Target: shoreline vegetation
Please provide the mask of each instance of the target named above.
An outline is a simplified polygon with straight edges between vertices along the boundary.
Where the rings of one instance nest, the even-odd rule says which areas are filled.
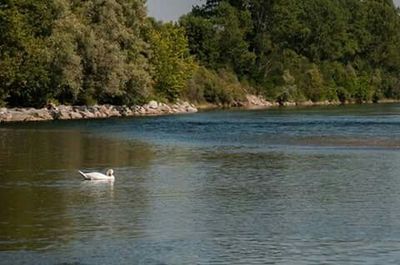
[[[236,103],[235,106],[224,106],[212,104],[203,104],[197,105],[184,101],[179,101],[173,104],[159,102],[152,100],[148,104],[132,106],[101,105],[87,106],[71,106],[50,104],[43,108],[38,109],[34,108],[0,108],[0,123],[33,122],[61,120],[73,120],[100,119],[124,117],[156,116],[195,113],[202,110],[213,109],[221,109],[225,108],[251,110],[258,110],[282,107],[301,107],[324,106],[336,106],[348,104],[360,104],[356,102],[325,101],[315,102],[310,101],[296,102],[272,102],[267,100],[262,96],[252,95],[248,94],[245,101]],[[376,102],[363,102],[366,103],[399,103],[400,101],[387,99]]]
[[[121,116],[156,115],[193,112],[199,108],[225,107],[262,108],[278,106],[332,105],[400,100],[400,11],[391,0],[310,0],[306,1],[224,0],[207,0],[173,23],[164,23],[147,16],[146,0],[69,1],[65,0],[6,0],[0,7],[0,122],[14,121],[101,118]]]

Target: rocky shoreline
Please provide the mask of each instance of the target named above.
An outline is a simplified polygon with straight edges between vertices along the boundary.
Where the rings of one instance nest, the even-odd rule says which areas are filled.
[[[185,101],[179,101],[173,104],[169,104],[158,102],[153,100],[147,104],[139,106],[139,105],[130,107],[126,106],[103,105],[85,106],[69,106],[63,105],[57,106],[50,104],[45,108],[40,109],[28,108],[0,108],[0,123],[15,122],[41,121],[62,120],[93,119],[97,119],[115,117],[151,116],[192,113],[198,112],[199,109],[208,109],[225,107],[211,104],[201,105],[195,105]],[[314,102],[310,101],[296,102],[275,102],[269,101],[261,96],[248,94],[243,102],[237,102],[233,107],[248,109],[265,109],[277,107],[294,107],[321,106],[350,104],[354,104],[354,102],[326,101]],[[382,100],[378,103],[399,103],[399,100]],[[373,102],[364,102],[368,104]]]
[[[336,105],[340,105],[344,104],[339,101],[322,101],[314,102],[310,100],[309,101],[293,102],[295,101],[279,102],[274,102],[266,100],[265,98],[261,96],[251,95],[246,95],[246,101],[243,105],[244,108],[249,109],[263,109],[275,107],[291,107],[312,106],[321,106]]]
[[[261,96],[250,95],[246,95],[246,102],[241,106],[247,109],[264,109],[274,107],[291,107],[324,106],[335,106],[339,105],[360,104],[373,104],[380,103],[378,104],[393,103],[400,103],[400,100],[394,99],[382,99],[377,102],[369,101],[365,101],[361,103],[350,101],[343,102],[339,101],[329,101],[327,100],[314,102],[310,100],[306,101],[302,101],[294,102],[296,101],[278,102],[272,102],[267,100]]]
[[[194,113],[198,111],[194,105],[187,102],[178,102],[174,104],[167,104],[154,101],[150,101],[149,103],[141,106],[134,106],[130,107],[126,106],[101,105],[87,106],[69,106],[63,105],[57,106],[50,104],[45,108],[38,109],[30,108],[0,108],[0,123],[13,122],[43,121],[60,120],[94,119],[115,117],[151,116],[173,114]]]

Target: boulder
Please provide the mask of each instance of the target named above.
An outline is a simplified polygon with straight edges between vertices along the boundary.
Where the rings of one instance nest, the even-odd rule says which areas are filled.
[[[160,103],[158,109],[159,107],[159,111],[162,113],[170,113],[171,111],[171,110],[170,106],[164,103]]]
[[[90,106],[89,110],[92,114],[93,113],[94,118],[102,118],[106,117],[104,113],[102,111],[102,106],[96,105],[95,105],[91,107]]]
[[[315,104],[310,100],[306,101],[304,101],[297,103],[297,105],[302,106],[312,106]]]
[[[152,115],[152,116],[156,115],[160,115],[161,113],[159,109],[157,108],[158,109],[148,108],[146,109],[145,110],[145,114],[148,115]]]
[[[53,120],[53,118],[50,112],[45,108],[41,108],[43,109],[40,109],[33,111],[31,117],[32,115],[33,119],[38,121],[43,120]]]
[[[158,107],[158,102],[153,100],[151,101],[147,104],[148,108],[153,109],[157,109]]]
[[[143,106],[139,106],[137,110],[137,111],[134,112],[138,114],[136,115],[142,115],[146,114],[146,110]]]
[[[108,113],[108,117],[118,117],[122,116],[119,110],[119,107],[114,106],[110,106]]]
[[[287,107],[292,107],[297,105],[296,102],[284,102],[280,105]]]
[[[92,119],[96,118],[95,114],[87,109],[88,110],[82,111],[78,111],[78,112],[82,117],[84,119]]]
[[[25,112],[17,111],[12,111],[11,113],[10,111],[11,117],[12,118],[8,121],[18,122],[23,121],[30,121],[31,119],[30,114]]]
[[[0,114],[0,123],[3,122],[8,122],[12,120],[12,114],[10,112],[6,111],[1,111]]]
[[[253,95],[248,94],[247,96],[246,94],[247,105],[245,102],[243,105],[249,108],[266,108],[279,105],[278,103],[274,103],[266,100],[263,96],[259,96]]]
[[[58,111],[55,111],[53,115],[54,119],[64,120],[68,120],[71,119],[70,113],[72,112],[72,107],[63,105],[59,105],[61,106],[58,106]]]
[[[192,106],[187,106],[186,108],[186,112],[191,113],[196,113],[198,111],[197,108],[196,108]]]
[[[89,106],[67,106],[63,105],[57,106],[53,104],[49,104],[44,108],[40,109],[26,108],[16,108],[14,109],[0,108],[0,122],[15,121],[33,121],[56,120],[84,119],[88,119],[127,116],[132,116],[136,115],[140,116],[149,115],[158,115],[180,113],[192,113],[197,112],[197,108],[188,102],[179,101],[174,104],[159,103],[159,102],[153,100],[142,106],[134,106],[130,107],[126,106],[101,105]]]
[[[122,116],[127,117],[135,115],[133,114],[135,113],[131,110],[132,109],[126,106],[122,106],[120,110],[121,117]]]
[[[82,119],[83,117],[81,114],[81,113],[73,111],[72,110],[69,114],[70,119]]]

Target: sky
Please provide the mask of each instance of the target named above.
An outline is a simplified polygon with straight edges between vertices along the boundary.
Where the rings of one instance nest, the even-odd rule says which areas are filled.
[[[148,5],[149,15],[154,17],[159,20],[168,21],[174,20],[175,21],[182,15],[190,11],[192,6],[200,3],[205,1],[203,0],[147,0]],[[400,0],[394,0],[395,4],[400,7]]]
[[[159,20],[168,21],[174,20],[175,22],[182,15],[190,11],[193,5],[199,4],[203,2],[202,0],[147,0],[149,15],[154,17]]]

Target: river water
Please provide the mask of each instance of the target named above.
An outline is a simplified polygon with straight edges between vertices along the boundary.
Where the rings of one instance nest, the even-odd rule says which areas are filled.
[[[263,110],[257,111],[212,111],[188,115],[83,121],[71,121],[0,125],[0,264],[72,264],[76,265],[109,264],[400,264],[400,105],[396,104]],[[96,183],[81,181],[78,171],[104,171],[108,168],[114,168],[116,179],[114,183]]]

